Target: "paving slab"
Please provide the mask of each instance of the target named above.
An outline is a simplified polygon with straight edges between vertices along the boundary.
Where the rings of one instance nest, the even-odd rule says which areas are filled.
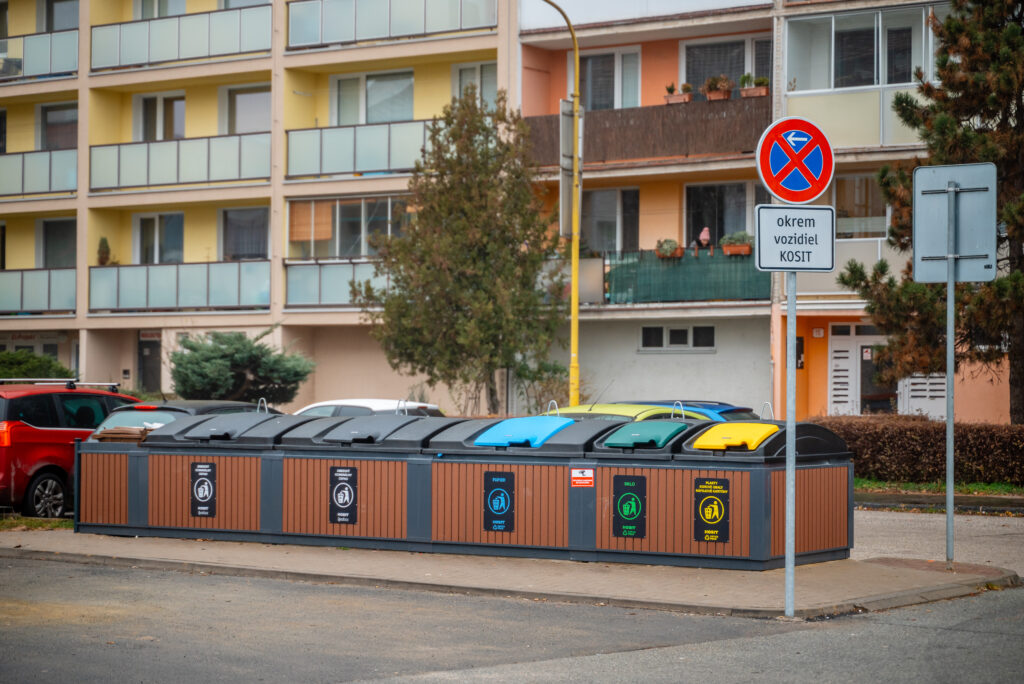
[[[146,537],[121,537],[56,531],[0,532],[0,557],[20,557],[113,566],[243,576],[273,577],[296,580],[591,603],[701,613],[773,618],[784,614],[784,570],[748,571],[428,553]],[[795,615],[806,618],[884,609],[973,594],[989,588],[1018,586],[1021,580],[1014,571],[978,565],[956,564],[951,572],[942,563],[913,559],[844,560],[798,566],[795,572]]]

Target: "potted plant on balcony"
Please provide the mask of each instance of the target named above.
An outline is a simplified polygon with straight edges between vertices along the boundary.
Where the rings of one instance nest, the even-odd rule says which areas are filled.
[[[732,92],[736,85],[726,74],[708,77],[699,91],[710,101],[717,100],[726,100],[731,98]]]
[[[665,100],[666,104],[684,103],[692,101],[692,86],[688,83],[682,83],[677,90],[674,82],[670,82],[666,87],[666,93]]]
[[[725,235],[721,238],[719,242],[724,255],[730,256],[737,255],[748,255],[752,253],[752,236],[745,231],[739,231]]]
[[[669,238],[657,240],[655,252],[659,258],[678,258],[683,256],[683,249],[676,240]]]
[[[769,78],[763,76],[755,78],[749,73],[745,73],[740,78],[739,84],[741,89],[740,93],[742,98],[768,96]]]

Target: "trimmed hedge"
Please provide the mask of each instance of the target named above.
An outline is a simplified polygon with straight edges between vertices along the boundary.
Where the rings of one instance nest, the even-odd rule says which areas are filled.
[[[828,428],[845,440],[854,456],[854,472],[856,476],[888,481],[929,482],[945,480],[945,423],[918,416],[883,416],[818,417],[810,421]],[[954,425],[954,477],[957,482],[983,483],[1004,482],[1024,487],[1024,425],[1004,425],[973,423],[959,423]]]

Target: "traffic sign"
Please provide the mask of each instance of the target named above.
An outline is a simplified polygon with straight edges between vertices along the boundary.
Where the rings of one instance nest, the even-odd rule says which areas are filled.
[[[756,268],[762,271],[789,271],[830,272],[834,270],[835,252],[835,212],[832,206],[757,205],[756,210]]]
[[[757,170],[763,184],[779,200],[792,204],[805,204],[818,198],[830,185],[834,171],[835,161],[831,146],[825,134],[812,122],[798,117],[788,117],[775,122],[764,131],[757,147]]]

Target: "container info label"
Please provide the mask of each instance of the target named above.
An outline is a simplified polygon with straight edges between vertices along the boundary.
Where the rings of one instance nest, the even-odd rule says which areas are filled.
[[[485,471],[484,476],[484,530],[490,532],[515,532],[515,473],[509,472]]]
[[[358,520],[358,468],[346,467],[331,467],[329,482],[329,522],[337,524],[356,524]]]
[[[613,536],[628,538],[644,538],[646,534],[646,476],[634,476],[614,475],[613,480]]]
[[[694,483],[695,487],[694,498],[695,503],[694,520],[694,541],[701,542],[729,542],[729,492],[730,484],[728,479],[717,479],[695,478]]]
[[[200,463],[194,462],[190,464],[191,503],[190,512],[192,517],[216,517],[216,463]]]

